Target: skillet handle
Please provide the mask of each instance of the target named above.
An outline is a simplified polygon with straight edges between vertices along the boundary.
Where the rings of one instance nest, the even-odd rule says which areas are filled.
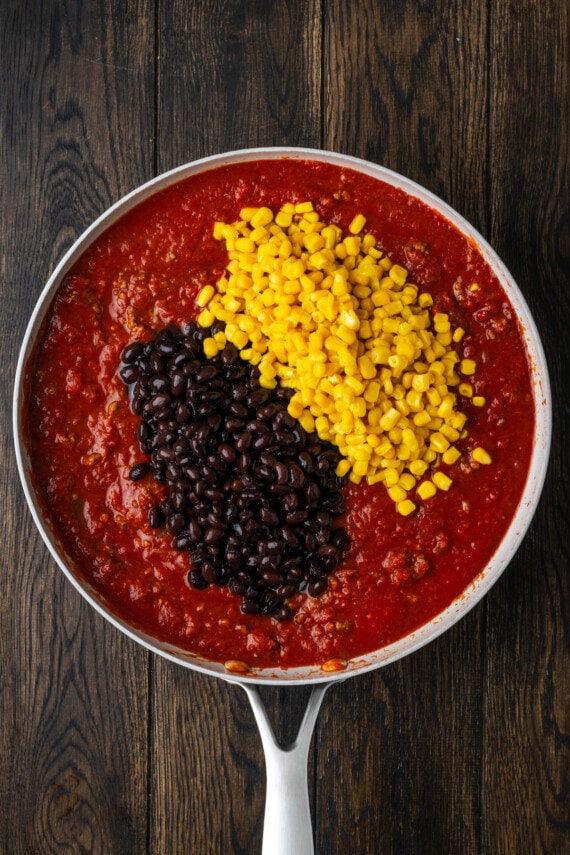
[[[248,684],[239,683],[248,695],[259,730],[264,750],[267,782],[262,855],[313,855],[314,851],[307,778],[308,753],[314,727],[324,695],[330,684],[321,684],[313,688],[297,737],[292,744],[282,747],[278,745],[261,698],[256,688]]]

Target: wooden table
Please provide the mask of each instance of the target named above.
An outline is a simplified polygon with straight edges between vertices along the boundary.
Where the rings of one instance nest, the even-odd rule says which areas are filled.
[[[25,505],[17,475],[10,432],[11,393],[18,348],[35,301],[55,264],[88,224],[123,194],[162,171],[202,156],[243,147],[288,144],[332,149],[373,160],[416,180],[448,201],[486,236],[518,280],[543,336],[555,397],[553,452],[544,494],[530,531],[510,566],[485,600],[447,634],[406,660],[333,688],[325,699],[312,746],[309,771],[317,854],[351,853],[527,855],[570,852],[568,585],[568,298],[570,283],[570,167],[569,6],[564,0],[461,0],[418,2],[394,0],[296,0],[244,2],[215,0],[79,0],[75,2],[0,0],[1,127],[2,447],[1,697],[0,852],[9,855],[96,853],[103,855],[161,855],[260,852],[265,778],[261,744],[243,691],[154,657],[112,628],[83,601],[50,559]],[[292,738],[306,697],[305,690],[272,689],[264,693],[283,738]]]

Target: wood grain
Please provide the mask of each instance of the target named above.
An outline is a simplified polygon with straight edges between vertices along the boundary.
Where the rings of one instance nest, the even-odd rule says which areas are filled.
[[[0,285],[3,301],[0,371],[0,516],[4,533],[0,579],[0,855],[99,853],[103,855],[252,855],[261,849],[265,780],[261,743],[243,690],[150,656],[93,612],[50,559],[27,511],[17,476],[10,429],[11,394],[18,348],[35,301],[55,264],[87,225],[120,196],[157,173],[198,157],[247,146],[287,144],[323,147],[370,159],[413,178],[451,203],[490,239],[519,282],[542,334],[555,394],[554,446],[544,496],[528,535],[510,566],[488,596],[463,621],[423,650],[391,666],[330,688],[317,724],[308,771],[317,855],[535,855],[561,855],[570,849],[568,567],[568,395],[570,242],[569,5],[559,0],[449,0],[194,0],[47,0],[40,4],[0,0]],[[271,719],[284,743],[293,740],[309,690],[269,688],[262,690]]]
[[[567,463],[568,421],[561,406],[554,424],[552,463],[544,495],[531,530],[511,568],[489,600],[489,659],[486,714],[484,842],[488,850],[502,855],[527,852],[529,839],[537,842],[535,851],[561,853],[568,852],[570,828],[568,804],[570,757],[570,673],[567,576],[569,563],[568,534],[556,521],[569,519],[568,482],[562,471]],[[570,269],[570,172],[569,168],[570,100],[569,10],[567,4],[537,5],[531,2],[516,3],[502,2],[495,5],[492,24],[493,39],[491,156],[492,160],[492,241],[517,280],[533,312],[545,346],[553,388],[563,395],[569,390],[567,370]],[[514,679],[504,679],[513,663],[517,663]]]
[[[479,228],[484,228],[487,197],[486,165],[487,161],[486,119],[488,80],[486,54],[488,24],[486,4],[477,1],[461,3],[431,2],[426,3],[370,0],[354,3],[336,1],[325,5],[324,58],[324,147],[342,151],[379,163],[417,181],[456,207]]]
[[[190,4],[180,0],[160,6],[159,26],[158,135],[159,172],[195,158],[240,148],[273,145],[320,146],[321,84],[321,25],[319,0],[268,3],[263,0],[247,3],[220,0]]]
[[[148,655],[106,624],[80,598],[48,556],[27,512],[17,480],[9,432],[10,394],[17,349],[34,302],[53,267],[83,228],[122,194],[149,176],[153,151],[140,149],[140,137],[152,138],[153,66],[145,64],[146,46],[153,34],[146,26],[147,14],[142,4],[130,7],[133,25],[113,28],[114,5],[50,3],[39,5],[33,15],[25,3],[4,4],[1,59],[2,79],[10,82],[3,95],[1,202],[3,246],[10,249],[2,254],[3,295],[8,304],[8,343],[2,359],[2,460],[2,515],[7,543],[2,552],[1,594],[2,650],[0,670],[3,697],[0,790],[0,851],[8,853],[140,853],[146,845],[147,713]],[[131,108],[128,125],[121,120],[127,105],[139,103],[140,113]]]

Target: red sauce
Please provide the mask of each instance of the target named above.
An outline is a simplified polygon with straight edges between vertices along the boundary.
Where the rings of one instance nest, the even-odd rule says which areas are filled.
[[[332,658],[351,659],[391,643],[432,619],[462,593],[496,549],[516,509],[525,483],[534,431],[531,377],[519,323],[503,290],[476,248],[439,214],[398,189],[356,172],[321,163],[281,160],[234,165],[214,169],[171,186],[139,205],[94,242],[62,283],[47,316],[28,373],[27,439],[38,491],[54,529],[82,575],[100,592],[111,611],[151,634],[213,661],[240,660],[254,667],[315,665]],[[242,615],[239,600],[224,588],[190,589],[184,582],[188,558],[170,547],[168,534],[150,529],[146,513],[163,490],[149,478],[135,484],[128,479],[128,469],[142,458],[135,435],[138,419],[130,411],[127,393],[117,374],[122,349],[135,338],[149,338],[166,323],[182,324],[196,318],[195,296],[203,284],[215,282],[228,261],[223,246],[211,237],[214,220],[235,221],[243,205],[279,208],[285,201],[311,200],[322,218],[346,229],[356,213],[363,213],[382,250],[409,270],[409,279],[434,296],[434,311],[448,312],[454,325],[467,330],[458,355],[476,359],[475,393],[486,398],[487,406],[479,409],[462,399],[460,408],[468,415],[468,438],[458,445],[466,451],[481,444],[493,457],[491,466],[466,466],[467,454],[447,470],[454,481],[452,488],[421,504],[412,517],[399,516],[383,485],[351,485],[345,490],[348,510],[344,522],[352,539],[352,547],[323,595],[315,599],[298,594],[293,602],[295,619],[280,623],[268,617]],[[466,287],[476,281],[477,292]]]

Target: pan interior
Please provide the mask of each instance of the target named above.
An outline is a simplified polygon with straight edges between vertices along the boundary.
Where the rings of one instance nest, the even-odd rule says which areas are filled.
[[[13,410],[15,445],[19,471],[27,501],[36,524],[50,552],[70,581],[96,610],[126,635],[156,653],[189,668],[233,681],[256,683],[280,681],[290,684],[313,683],[344,679],[390,663],[410,653],[434,639],[463,617],[487,592],[508,565],[530,524],[542,490],[549,455],[551,431],[551,409],[548,373],[540,339],[527,305],[519,289],[507,270],[489,245],[460,215],[432,194],[407,179],[380,166],[334,153],[298,148],[246,149],[203,159],[181,167],[157,178],[134,191],[110,208],[82,235],[62,260],[48,281],[36,305],[21,348],[16,377]],[[534,446],[525,489],[514,517],[499,547],[485,568],[462,595],[434,619],[397,642],[350,662],[343,672],[324,673],[319,667],[253,670],[245,675],[231,674],[220,664],[195,656],[175,646],[164,643],[118,617],[109,605],[74,568],[43,513],[35,491],[30,462],[23,436],[23,418],[26,371],[42,321],[60,284],[71,267],[90,244],[115,221],[142,201],[166,186],[204,170],[226,164],[261,159],[285,158],[317,160],[351,168],[398,187],[421,200],[444,216],[476,245],[497,276],[519,317],[524,334],[534,385],[535,427]]]

